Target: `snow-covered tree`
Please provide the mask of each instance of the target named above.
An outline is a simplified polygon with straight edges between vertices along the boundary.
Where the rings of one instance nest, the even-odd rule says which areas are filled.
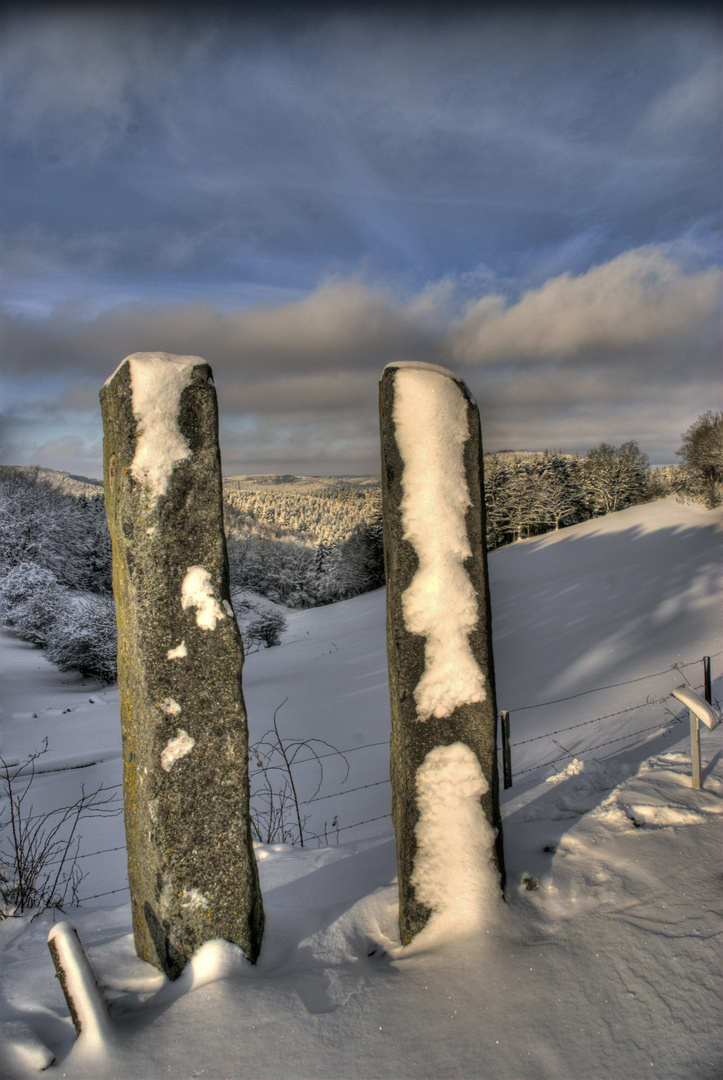
[[[553,452],[545,452],[539,463],[537,479],[535,483],[533,496],[536,513],[537,524],[557,530],[562,527],[584,519],[586,515],[580,479],[579,459]]]
[[[702,498],[708,507],[712,508],[720,504],[723,499],[721,488],[723,481],[723,412],[708,411],[699,417],[682,436],[682,444],[676,454],[682,458],[685,475],[686,487],[689,492]]]
[[[25,562],[32,562],[53,572],[60,584],[73,588],[107,593],[111,588],[111,550],[102,494],[76,496],[35,477],[34,471],[5,468],[0,476],[0,562],[7,569]]]
[[[649,463],[647,455],[642,452],[637,442],[631,440],[618,447],[603,443],[589,451],[582,463],[583,486],[586,499],[593,515],[601,515],[620,510],[630,505],[644,501],[647,496],[647,485],[649,473]]]

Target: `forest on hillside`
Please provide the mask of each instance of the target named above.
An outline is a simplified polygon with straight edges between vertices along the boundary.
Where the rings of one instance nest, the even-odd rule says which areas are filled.
[[[381,482],[378,478],[266,476],[224,479],[224,515],[232,596],[247,650],[277,644],[284,627],[283,613],[274,605],[299,608],[328,604],[378,588],[384,584]],[[39,647],[61,668],[112,681],[116,673],[116,636],[112,581],[112,556],[101,483],[42,468],[4,466],[0,468],[0,615],[6,627]],[[488,550],[673,493],[714,506],[720,502],[723,479],[723,414],[706,413],[683,435],[682,466],[652,471],[645,455],[634,440],[617,447],[602,443],[583,458],[555,451],[495,453],[484,458],[486,524]]]
[[[226,529],[232,582],[296,608],[344,599],[383,584],[383,560],[380,480],[320,478],[245,478],[230,489],[224,484]],[[683,485],[678,469],[650,470],[648,460],[634,441],[616,448],[603,443],[583,458],[555,451],[495,453],[484,457],[487,550],[672,493]]]

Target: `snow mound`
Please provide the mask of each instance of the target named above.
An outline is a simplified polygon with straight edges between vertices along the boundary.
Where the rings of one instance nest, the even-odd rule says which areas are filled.
[[[11,1080],[47,1069],[55,1061],[55,1056],[24,1020],[5,1020],[0,1025],[0,1059],[1,1073],[5,1080]]]

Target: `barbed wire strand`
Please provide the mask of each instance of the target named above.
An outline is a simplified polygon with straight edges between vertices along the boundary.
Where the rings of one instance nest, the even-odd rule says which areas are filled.
[[[513,773],[513,777],[520,776],[557,763],[568,758],[581,758],[593,751],[602,747],[630,739],[649,731],[658,730],[672,730],[673,724],[682,722],[678,717],[671,721],[655,724],[595,745],[574,753],[567,751],[562,755],[551,760],[529,768]]]
[[[126,851],[126,844],[108,849],[102,849],[98,851],[74,855],[73,862],[107,853],[111,853],[119,851]],[[67,861],[67,856],[60,856],[56,859],[52,859],[47,861],[46,865],[51,866],[62,862]]]
[[[88,812],[81,815],[81,820],[87,820],[93,817],[112,817],[119,816],[123,809],[122,800],[114,799],[98,803],[97,807],[91,806]],[[49,819],[54,816],[75,809],[75,804],[64,807],[60,807],[47,812],[28,815],[22,820],[29,822],[45,818]],[[110,790],[110,788],[102,788],[103,793]],[[3,793],[2,798],[8,798],[7,793]],[[67,820],[71,821],[73,816],[69,815]]]
[[[660,677],[676,670],[681,670],[703,662],[703,657],[687,662],[676,662],[663,671],[599,687],[593,688],[558,699],[517,707],[508,711],[513,712],[518,712],[545,707],[575,699],[589,694],[633,684],[652,678]],[[709,655],[711,659],[720,655],[723,650]]]
[[[332,793],[327,795],[315,797],[302,803],[301,805],[308,805],[331,798],[344,796],[365,789],[392,783],[389,777],[385,779],[356,787]]]
[[[377,821],[391,818],[391,813],[387,813],[358,823],[340,827],[334,827],[334,832],[339,832]]]
[[[131,887],[126,886],[116,889],[107,891],[78,899],[77,903],[80,904],[87,902],[90,900],[123,892],[129,892]]]
[[[325,758],[342,756],[360,750],[381,746],[389,746],[389,739],[340,750],[336,750],[314,756],[304,759],[296,759],[293,763],[294,765],[306,763],[312,763]],[[250,779],[265,772],[265,769],[257,769],[249,773]]]
[[[661,704],[668,699],[671,695],[666,695],[659,699],[651,699],[634,706],[630,706],[612,713],[590,719],[582,722],[526,739],[515,742],[510,744],[510,748],[521,746],[533,742],[548,738],[561,733],[578,729],[582,727],[587,726],[650,706]]]

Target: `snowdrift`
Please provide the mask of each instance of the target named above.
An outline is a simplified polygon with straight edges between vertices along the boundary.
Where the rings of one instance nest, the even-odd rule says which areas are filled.
[[[32,1078],[54,1058],[48,1077],[464,1077],[712,1080],[723,1066],[717,1028],[723,990],[716,937],[719,843],[723,788],[723,728],[703,732],[703,790],[691,789],[687,710],[669,695],[681,682],[702,683],[701,656],[713,656],[714,696],[721,697],[719,609],[723,513],[666,499],[500,550],[490,556],[498,705],[511,713],[514,784],[503,800],[507,878],[506,902],[490,898],[475,936],[442,935],[400,948],[396,926],[395,853],[389,812],[387,696],[383,590],[323,609],[288,613],[289,628],[282,646],[249,655],[244,673],[252,741],[267,731],[275,710],[283,737],[323,739],[344,752],[350,769],[330,750],[318,794],[305,807],[308,847],[266,842],[257,847],[267,921],[260,961],[252,967],[235,946],[209,942],[174,984],[135,957],[131,935],[121,819],[88,820],[83,828],[81,906],[70,911],[109,1007],[112,1025],[101,1039],[77,1038],[45,944],[56,913],[0,922],[0,1074]],[[117,690],[57,673],[37,651],[3,634],[2,756],[18,762],[49,737],[33,788],[34,813],[69,801],[84,784],[113,788],[121,781]],[[318,782],[318,764],[299,764],[298,783],[306,801]]]

